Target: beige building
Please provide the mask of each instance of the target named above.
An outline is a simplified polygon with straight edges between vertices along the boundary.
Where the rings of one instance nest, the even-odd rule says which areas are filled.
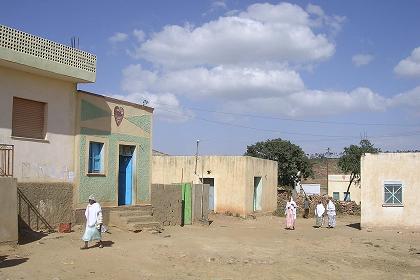
[[[30,226],[35,219],[29,217],[44,217],[53,227],[59,223],[72,221],[72,210],[85,207],[90,194],[94,194],[104,207],[126,205],[150,205],[152,119],[153,108],[107,97],[77,89],[78,83],[93,83],[96,78],[96,56],[75,48],[61,44],[8,27],[0,25],[0,139],[0,177],[13,177],[17,179],[17,187],[19,216],[23,217],[20,209],[29,209],[26,223]],[[10,195],[2,185],[0,189],[0,196]]]
[[[361,217],[361,227],[387,227],[420,228],[420,202],[419,198],[420,166],[420,153],[381,153],[377,154],[367,154],[361,157],[361,198],[362,202]]]
[[[350,175],[342,174],[335,174],[333,175],[328,175],[328,196],[329,196],[336,200],[344,201],[350,180]],[[360,183],[353,182],[350,187],[349,192],[347,199],[349,201],[353,201],[360,205],[361,199],[361,187]]]
[[[14,176],[21,182],[34,182],[67,181],[72,182],[74,171],[74,138],[76,99],[75,95],[77,83],[94,82],[96,77],[96,57],[88,53],[1,25],[0,26],[0,109],[1,114],[0,123],[0,144],[14,145]]]
[[[195,156],[153,156],[152,165],[152,184],[167,184],[185,182],[192,182],[196,184],[203,182],[210,185],[209,192],[209,209],[217,213],[224,213],[229,212],[243,216],[256,212],[270,212],[275,210],[277,206],[277,175],[278,169],[277,162],[273,161],[245,156],[200,156],[196,158]]]

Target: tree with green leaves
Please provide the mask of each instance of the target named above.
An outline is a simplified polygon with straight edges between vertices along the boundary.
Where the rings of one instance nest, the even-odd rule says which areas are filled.
[[[295,182],[299,180],[302,176],[305,179],[313,175],[312,165],[303,150],[298,146],[288,141],[277,138],[279,139],[274,139],[256,143],[247,147],[246,156],[250,156],[277,161],[278,163],[278,181],[280,185],[294,187]]]
[[[350,187],[353,182],[360,182],[360,171],[361,167],[360,164],[361,160],[361,156],[367,153],[376,153],[380,152],[380,149],[375,147],[368,139],[364,139],[360,141],[359,145],[350,145],[349,147],[345,147],[342,156],[339,158],[338,165],[341,169],[341,170],[347,174],[350,174],[350,179],[346,194],[344,200],[346,201],[348,196]]]

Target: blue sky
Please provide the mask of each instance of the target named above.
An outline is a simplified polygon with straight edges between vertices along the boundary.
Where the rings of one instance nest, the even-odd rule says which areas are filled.
[[[97,81],[93,84],[79,85],[79,88],[140,103],[145,99],[155,108],[153,148],[172,154],[194,154],[196,139],[200,139],[200,154],[243,154],[250,143],[280,137],[298,144],[308,153],[321,153],[329,146],[333,152],[341,152],[343,147],[358,142],[364,134],[383,150],[420,149],[420,32],[419,1],[318,1],[264,2],[228,0],[224,1],[124,1],[117,4],[113,1],[7,1],[0,12],[0,23],[68,45],[72,36],[80,37],[80,48],[97,55]]]

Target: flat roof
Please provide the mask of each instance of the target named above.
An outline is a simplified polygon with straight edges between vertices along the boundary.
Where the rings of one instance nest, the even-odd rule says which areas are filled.
[[[0,65],[40,75],[49,76],[59,79],[67,80],[78,83],[91,82],[95,82],[96,78],[96,56],[81,50],[65,45],[9,27],[0,24]]]

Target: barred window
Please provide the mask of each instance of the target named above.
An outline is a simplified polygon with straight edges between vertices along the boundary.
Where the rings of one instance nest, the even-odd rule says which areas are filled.
[[[385,183],[384,186],[384,204],[387,205],[403,205],[402,194],[403,187],[401,183]]]

